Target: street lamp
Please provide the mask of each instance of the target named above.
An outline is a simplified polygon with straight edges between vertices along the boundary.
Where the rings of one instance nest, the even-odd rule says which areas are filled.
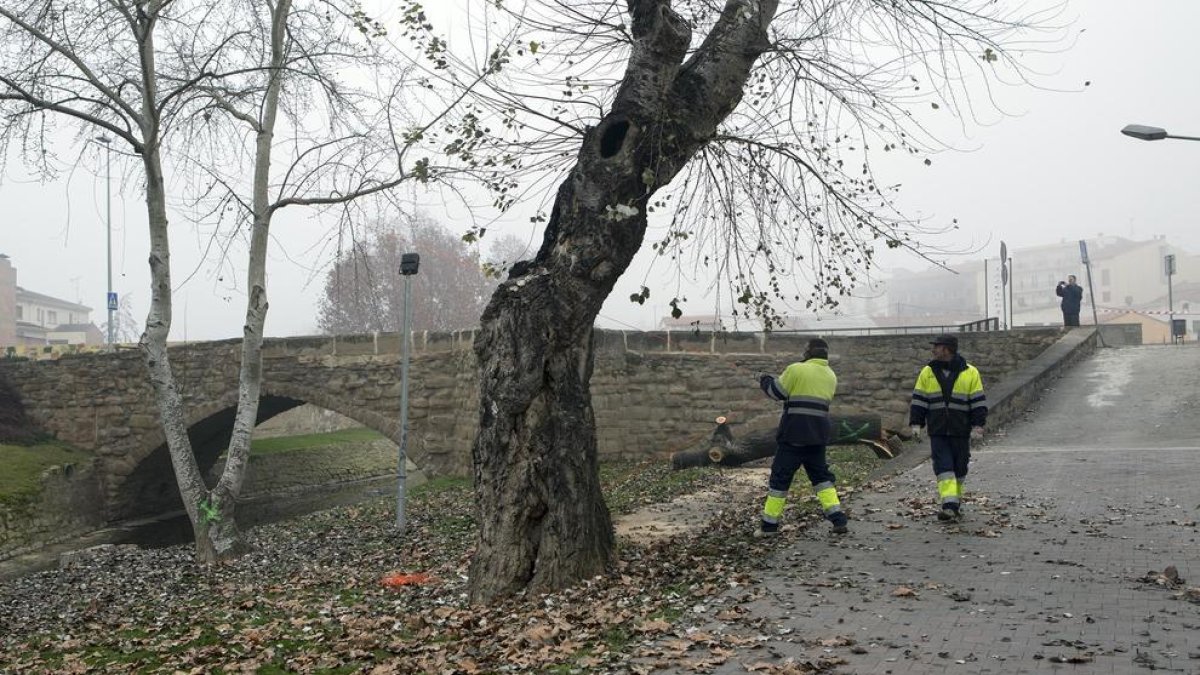
[[[115,343],[115,335],[114,314],[117,309],[117,298],[113,291],[112,278],[111,209],[111,138],[101,135],[93,139],[98,142],[104,144],[106,151],[106,235],[107,265],[107,291],[106,295],[107,317],[107,342],[110,347]]]
[[[405,503],[406,499],[407,461],[406,455],[408,430],[408,382],[411,311],[411,290],[410,285],[411,277],[418,273],[420,255],[416,253],[406,253],[401,256],[400,273],[403,278],[404,297],[401,332],[402,349],[401,366],[400,435],[398,449],[398,481],[396,527],[399,534],[404,534],[406,527]]]
[[[1161,140],[1167,138],[1196,141],[1200,141],[1200,137],[1173,135],[1168,133],[1165,129],[1143,125],[1131,124],[1124,127],[1121,131],[1122,134],[1135,138],[1148,141]]]
[[[1125,135],[1142,140],[1159,140],[1167,138],[1185,140],[1200,141],[1200,137],[1176,135],[1169,134],[1165,129],[1143,125],[1133,125],[1125,126],[1121,131]],[[1176,339],[1173,306],[1172,277],[1175,271],[1175,255],[1167,255],[1164,259],[1164,266],[1168,284],[1168,309],[1170,325],[1169,332],[1173,341]]]

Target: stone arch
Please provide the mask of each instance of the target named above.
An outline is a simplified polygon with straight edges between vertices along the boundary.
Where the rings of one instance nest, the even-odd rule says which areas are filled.
[[[183,508],[163,432],[158,430],[139,439],[119,467],[112,467],[108,473],[108,520],[113,521],[152,516],[178,511]],[[399,443],[399,421],[395,415],[385,415],[337,396],[285,383],[264,384],[260,398],[257,424],[305,403],[320,407],[351,419],[384,435],[394,443]],[[188,425],[189,437],[202,473],[208,473],[228,444],[238,400],[238,391],[234,389],[199,406],[189,407]],[[410,453],[410,460],[419,466],[424,464],[423,451],[419,449]]]

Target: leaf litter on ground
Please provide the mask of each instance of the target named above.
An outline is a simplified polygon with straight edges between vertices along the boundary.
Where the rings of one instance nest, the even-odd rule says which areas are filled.
[[[58,570],[37,573],[0,585],[0,661],[18,672],[458,672],[648,672],[679,657],[695,672],[710,672],[752,640],[742,635],[689,634],[678,621],[730,587],[752,583],[765,544],[750,538],[750,527],[759,507],[757,496],[729,508],[706,526],[646,546],[622,540],[613,570],[558,593],[523,595],[482,608],[467,603],[467,576],[474,534],[472,492],[466,482],[412,494],[407,535],[399,538],[392,529],[394,504],[386,498],[254,528],[245,533],[253,552],[212,569],[196,565],[190,545],[145,550],[132,546],[105,547]],[[626,513],[679,494],[723,487],[719,468],[671,472],[658,461],[607,467],[601,477],[613,513]],[[833,659],[818,662],[782,664],[766,672],[818,672],[835,666]],[[722,620],[754,620],[735,607],[723,609]]]

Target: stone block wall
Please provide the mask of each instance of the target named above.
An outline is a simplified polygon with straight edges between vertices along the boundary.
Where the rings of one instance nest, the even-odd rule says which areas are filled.
[[[735,422],[779,414],[779,405],[765,398],[758,387],[758,372],[779,373],[801,354],[809,335],[769,334],[628,333],[598,330],[596,334],[596,364],[591,382],[601,459],[635,459],[665,455],[701,442],[711,434],[716,416],[725,415]],[[420,354],[414,358],[410,443],[421,444],[422,454],[439,459],[430,474],[469,475],[471,468],[470,448],[475,434],[478,401],[473,385],[475,362],[469,350]],[[931,358],[928,335],[890,336],[829,337],[831,365],[840,378],[835,413],[880,413],[885,426],[898,429],[906,425],[911,391],[920,368]],[[981,371],[987,389],[1055,343],[1064,333],[1058,327],[960,335],[960,352]]]
[[[642,332],[595,331],[596,362],[591,389],[603,459],[658,457],[705,439],[719,414],[737,421],[778,414],[779,408],[758,391],[757,372],[778,373],[801,354],[809,335],[748,333]],[[100,482],[113,518],[127,512],[142,494],[170,494],[169,472],[155,403],[139,352],[123,351],[112,354],[78,356],[45,363],[0,361],[0,374],[18,391],[33,421],[65,442],[96,452]],[[304,337],[266,340],[263,351],[264,403],[260,410],[266,418],[305,402],[341,414],[399,441],[400,341],[395,333],[351,336]],[[469,474],[479,406],[472,332],[415,335],[410,371],[410,430],[408,454],[429,476]],[[921,366],[930,358],[929,335],[830,337],[831,364],[841,380],[834,410],[845,413],[879,413],[888,427],[904,426],[911,387]],[[193,433],[210,435],[202,445],[210,455],[221,449],[216,427],[223,427],[237,401],[239,340],[173,346],[171,356]],[[1063,336],[1061,327],[959,334],[963,354],[980,369],[988,388]]]
[[[39,495],[28,500],[15,503],[0,503],[0,561],[94,529],[102,523],[103,501],[92,465],[74,464],[49,468],[42,477],[42,489]]]

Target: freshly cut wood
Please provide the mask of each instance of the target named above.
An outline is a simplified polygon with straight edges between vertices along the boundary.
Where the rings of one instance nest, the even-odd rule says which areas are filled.
[[[671,459],[672,469],[680,469],[715,464],[723,466],[735,466],[773,455],[777,447],[775,424],[754,430],[736,440],[726,417],[718,417],[716,427],[706,444],[672,454]],[[902,446],[893,435],[885,433],[879,415],[847,415],[832,417],[833,433],[832,444],[863,444],[871,447],[878,457],[886,459],[894,458]]]

